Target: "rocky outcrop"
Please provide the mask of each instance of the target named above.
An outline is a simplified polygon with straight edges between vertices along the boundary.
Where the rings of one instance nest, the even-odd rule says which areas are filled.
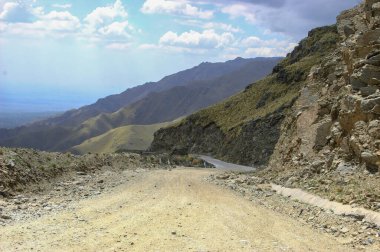
[[[366,1],[362,5],[342,13],[337,19],[337,26],[342,42],[335,52],[328,56],[322,64],[314,66],[308,77],[307,83],[300,94],[299,98],[282,125],[281,136],[271,161],[272,167],[285,166],[296,167],[309,165],[315,160],[322,160],[328,169],[334,169],[344,162],[363,164],[369,172],[378,172],[380,165],[380,126],[379,122],[380,114],[380,34],[379,1]]]
[[[185,121],[178,126],[160,130],[155,135],[155,139],[151,146],[152,151],[168,151],[174,154],[201,153],[224,159],[236,163],[262,165],[267,163],[277,142],[280,132],[280,127],[283,117],[282,113],[284,106],[274,113],[248,122],[243,125],[239,134],[234,138],[229,137],[214,123],[203,126],[197,122],[199,115],[196,114],[191,116]],[[252,140],[256,144],[250,144]],[[247,141],[249,138],[251,141]]]
[[[276,183],[291,187],[300,187],[313,192],[343,203],[353,205],[357,204],[376,211],[380,210],[380,111],[380,61],[380,2],[368,0],[355,8],[344,12],[337,19],[337,28],[342,42],[335,51],[326,57],[322,63],[314,66],[311,70],[299,97],[286,116],[281,127],[281,135],[269,163],[268,169],[262,172],[261,176],[273,179]]]

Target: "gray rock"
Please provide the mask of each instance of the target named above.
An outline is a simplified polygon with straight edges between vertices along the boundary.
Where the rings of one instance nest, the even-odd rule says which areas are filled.
[[[336,170],[338,172],[341,174],[345,174],[354,172],[356,169],[356,167],[355,166],[350,164],[351,163],[341,162],[338,166]]]
[[[368,131],[369,135],[375,139],[380,139],[380,120],[372,120],[374,121],[370,121],[368,125]]]
[[[373,54],[368,56],[366,61],[364,62],[367,64],[373,65],[376,66],[380,66],[380,52],[377,52]]]
[[[325,118],[325,119],[318,123],[318,125],[316,137],[314,147],[319,150],[324,147],[327,143],[328,142],[327,138],[330,134],[330,130],[332,125],[332,122],[330,118]]]
[[[230,176],[229,174],[220,174],[222,175],[217,175],[216,178],[217,179],[225,180],[231,177]]]
[[[4,214],[0,216],[0,219],[9,220],[11,219],[11,217],[7,215],[4,215]]]
[[[296,177],[291,177],[286,181],[285,185],[286,187],[290,187],[294,184],[293,183],[297,181],[299,179]]]
[[[335,226],[331,226],[333,227],[330,227],[330,230],[334,233],[338,231],[338,230]]]
[[[353,218],[359,221],[361,221],[366,217],[363,215],[353,213],[349,214],[344,216],[347,216]]]
[[[374,86],[366,86],[368,87],[364,87],[360,88],[360,93],[361,91],[362,96],[369,96],[373,94],[377,91],[378,87]]]
[[[350,230],[346,227],[342,227],[344,228],[340,229],[340,232],[345,234],[346,233],[350,232],[348,231]]]
[[[364,159],[362,160],[369,163],[373,163],[377,161],[377,158],[373,153],[365,151],[366,152],[362,152],[361,154],[361,158]]]
[[[360,90],[362,88],[367,87],[367,83],[366,83],[355,76],[352,76],[350,79],[350,84],[353,88],[355,90]]]
[[[349,25],[345,25],[343,28],[344,33],[346,37],[351,36],[349,35],[355,34],[355,31],[353,27]]]
[[[371,80],[374,79],[380,79],[380,70],[378,67],[367,64],[365,66],[360,69],[360,76],[359,78],[363,81],[369,83],[371,83]]]
[[[7,164],[5,165],[9,168],[11,168],[15,167],[15,164],[13,160],[8,160]]]
[[[368,112],[372,110],[376,105],[380,105],[380,95],[379,93],[375,93],[375,94],[369,96],[364,99],[361,103],[361,108],[364,112]]]
[[[314,161],[311,165],[311,166],[313,169],[314,170],[318,170],[322,168],[323,168],[326,162],[323,160],[319,160],[321,159]]]
[[[363,246],[364,245],[370,245],[374,243],[374,240],[372,238],[368,238],[362,241]]]

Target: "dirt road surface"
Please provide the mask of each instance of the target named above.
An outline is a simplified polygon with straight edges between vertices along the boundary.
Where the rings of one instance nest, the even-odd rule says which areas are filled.
[[[206,182],[203,178],[215,172],[211,169],[183,169],[149,171],[141,174],[134,181],[123,184],[104,194],[77,202],[74,209],[64,210],[48,214],[39,218],[14,223],[0,228],[0,251],[350,251],[342,245],[331,237],[303,225],[289,217],[280,215],[263,207],[255,205],[250,201],[228,190]]]

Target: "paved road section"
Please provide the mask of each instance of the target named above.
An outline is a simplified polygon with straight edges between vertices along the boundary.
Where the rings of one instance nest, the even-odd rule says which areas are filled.
[[[228,171],[247,172],[255,171],[256,169],[257,168],[246,166],[229,163],[207,156],[203,155],[199,155],[199,158],[215,166],[215,168],[220,169],[218,170]]]

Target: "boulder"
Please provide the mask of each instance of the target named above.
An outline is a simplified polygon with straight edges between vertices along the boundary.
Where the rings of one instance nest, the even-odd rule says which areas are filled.
[[[325,118],[325,119],[318,123],[317,129],[316,132],[316,136],[315,140],[314,147],[315,148],[319,150],[323,148],[327,143],[328,141],[327,137],[330,136],[330,131],[332,124],[332,122],[330,118]]]
[[[380,105],[380,93],[376,93],[367,97],[361,101],[361,110],[364,112],[371,112],[371,111],[376,105]]]
[[[336,170],[338,173],[339,171],[339,173],[344,175],[345,174],[354,172],[356,170],[356,166],[353,165],[349,163],[343,162],[339,163],[339,164]]]
[[[368,128],[368,132],[371,137],[375,139],[380,139],[380,120],[374,120],[370,122],[369,123]]]
[[[376,92],[378,89],[378,87],[374,86],[370,86],[366,87],[363,87],[359,89],[361,93],[361,95],[365,97],[368,96],[372,95],[372,94],[376,93]]]
[[[373,66],[380,66],[380,51],[378,51],[376,52],[371,54],[367,56],[367,61],[366,59],[365,63]]]
[[[351,76],[350,79],[350,83],[354,90],[360,90],[362,88],[367,87],[368,84],[363,81],[357,76]]]

